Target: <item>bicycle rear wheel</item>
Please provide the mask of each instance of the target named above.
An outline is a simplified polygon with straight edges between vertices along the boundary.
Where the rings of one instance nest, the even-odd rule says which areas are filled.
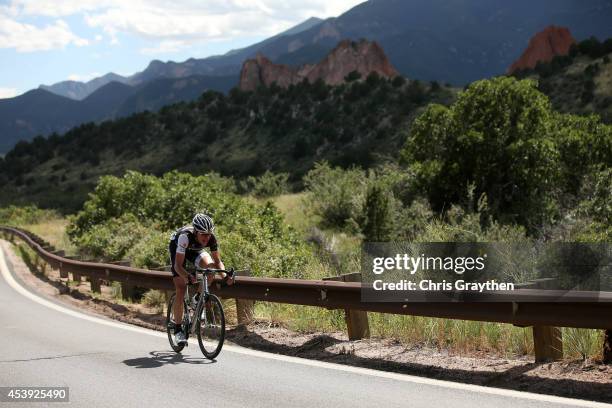
[[[174,301],[176,294],[173,294],[170,298],[168,303],[167,310],[166,326],[168,338],[170,344],[172,349],[177,353],[181,352],[184,348],[186,344],[176,344],[174,337],[174,322],[175,322],[173,309]],[[184,315],[189,312],[188,308],[186,303],[184,301]]]
[[[225,320],[223,308],[221,302],[217,296],[210,294],[207,302],[203,302],[198,316],[197,329],[197,335],[200,348],[205,357],[212,360],[219,354],[223,345],[225,334]]]

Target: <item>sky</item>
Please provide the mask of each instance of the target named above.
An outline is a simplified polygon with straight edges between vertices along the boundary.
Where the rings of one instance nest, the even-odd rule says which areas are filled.
[[[180,62],[192,57],[199,58],[220,54],[255,43],[289,28],[311,17],[327,18],[339,15],[364,0],[214,0],[0,0],[0,98],[13,97],[44,84],[48,85],[68,79],[83,81],[111,72],[127,76],[143,70],[152,59]]]

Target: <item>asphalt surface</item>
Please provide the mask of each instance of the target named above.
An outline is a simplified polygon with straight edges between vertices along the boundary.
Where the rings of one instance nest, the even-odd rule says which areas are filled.
[[[193,403],[208,407],[449,407],[457,408],[481,406],[498,408],[537,407],[563,407],[579,405],[580,401],[554,399],[540,400],[523,393],[491,390],[481,391],[480,387],[460,385],[456,388],[434,380],[413,381],[410,376],[377,374],[369,370],[343,367],[325,363],[314,363],[231,347],[225,347],[215,363],[204,359],[194,338],[182,354],[173,353],[163,334],[143,329],[125,329],[126,325],[114,322],[106,324],[77,317],[41,304],[19,292],[0,273],[0,386],[69,386],[70,406],[97,407],[167,407]],[[64,404],[21,403],[0,403],[0,406],[60,406]],[[0,270],[6,265],[13,277],[12,266],[0,256]]]

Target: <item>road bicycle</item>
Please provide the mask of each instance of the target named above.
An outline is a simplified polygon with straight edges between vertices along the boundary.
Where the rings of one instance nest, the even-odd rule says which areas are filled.
[[[225,316],[220,299],[209,291],[208,276],[220,273],[226,273],[223,283],[227,285],[227,279],[234,281],[236,274],[232,267],[228,270],[196,267],[196,283],[190,283],[185,291],[182,328],[187,340],[191,335],[197,335],[199,346],[204,356],[212,360],[219,354],[222,348],[225,336]],[[176,344],[174,337],[175,324],[173,306],[176,293],[171,296],[168,303],[166,324],[168,339],[173,350],[179,354],[187,344]],[[199,286],[199,291],[193,295],[189,295],[189,287]]]

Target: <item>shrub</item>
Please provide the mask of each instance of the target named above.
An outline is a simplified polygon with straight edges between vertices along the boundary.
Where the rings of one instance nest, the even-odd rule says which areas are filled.
[[[307,200],[313,212],[321,217],[324,225],[329,227],[344,228],[355,223],[359,218],[363,205],[367,184],[366,174],[363,170],[356,168],[345,170],[338,167],[333,168],[326,162],[315,164],[314,168],[303,177],[306,190],[310,193]]]
[[[86,255],[109,260],[120,260],[125,258],[128,252],[134,244],[148,233],[149,229],[144,227],[132,214],[126,214],[116,218],[114,218],[95,225],[72,242],[79,248],[80,252]]]
[[[12,205],[4,208],[0,208],[0,224],[16,226],[23,226],[23,225],[39,223],[46,220],[58,218],[59,214],[53,210],[40,209],[35,206],[27,206],[21,207]]]
[[[584,183],[583,178],[595,168],[602,167],[609,167],[612,163],[612,126],[602,124],[597,116],[593,115],[585,117],[565,114],[556,114],[555,120],[556,126],[555,136],[560,155],[563,182],[562,186],[566,192],[576,195]]]
[[[374,184],[370,186],[367,192],[363,210],[363,216],[360,223],[361,229],[367,240],[374,242],[384,242],[390,240],[393,228],[391,216],[391,205],[389,195],[382,186]]]
[[[249,202],[234,193],[234,181],[212,174],[197,177],[177,172],[169,173],[160,178],[130,172],[122,178],[103,176],[81,212],[72,218],[68,230],[72,242],[85,252],[115,259],[130,255],[138,266],[157,266],[166,262],[169,233],[190,221],[194,213],[200,211],[208,212],[215,219],[222,257],[226,265],[240,268],[250,266],[254,275],[298,277],[303,274],[304,267],[310,260],[309,248],[294,231],[283,224],[281,215],[272,204],[258,205]]]
[[[169,265],[170,261],[168,251],[169,239],[171,235],[171,231],[161,232],[153,230],[145,232],[142,236],[135,240],[135,244],[127,252],[126,257],[131,260],[134,266],[145,268],[156,268],[162,266]]]
[[[145,305],[149,307],[155,308],[158,313],[162,313],[166,302],[165,297],[163,292],[158,290],[149,290],[142,296],[141,302]]]
[[[267,197],[276,196],[288,192],[289,189],[288,184],[289,173],[284,173],[274,174],[268,170],[262,175],[258,177],[249,176],[246,180],[240,183],[243,190],[252,194],[257,197]]]

